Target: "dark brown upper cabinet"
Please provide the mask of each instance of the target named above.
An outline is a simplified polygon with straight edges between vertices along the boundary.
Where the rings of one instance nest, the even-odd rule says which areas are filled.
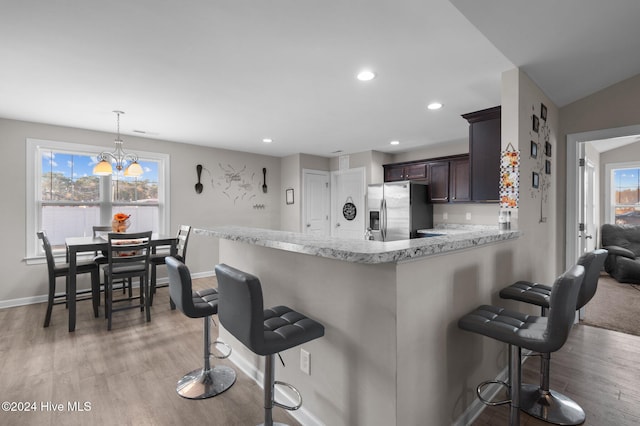
[[[384,165],[384,181],[388,182],[406,180],[424,180],[427,176],[426,163],[422,162],[409,162],[405,163],[400,163]]]
[[[428,177],[428,185],[429,201],[433,203],[444,203],[449,201],[449,161],[436,161],[427,163]]]
[[[501,141],[501,106],[491,108],[462,115],[469,123],[470,182],[471,183],[470,200],[480,202],[499,202],[499,176]]]
[[[463,158],[457,159],[450,161],[449,166],[450,178],[449,176],[450,186],[450,202],[466,202],[470,201],[470,161],[468,155]]]

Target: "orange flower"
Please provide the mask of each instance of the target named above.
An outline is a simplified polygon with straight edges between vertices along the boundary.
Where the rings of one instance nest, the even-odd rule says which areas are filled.
[[[130,216],[123,213],[118,213],[114,215],[114,220],[120,222],[122,222],[128,219]]]

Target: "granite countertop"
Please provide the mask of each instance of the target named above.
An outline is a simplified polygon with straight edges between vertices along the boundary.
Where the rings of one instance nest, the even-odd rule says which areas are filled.
[[[370,264],[387,263],[395,263],[419,258],[518,238],[522,233],[517,230],[500,231],[497,226],[469,225],[448,225],[424,231],[443,235],[424,238],[388,242],[361,240],[350,240],[316,236],[292,232],[236,226],[221,226],[205,229],[193,228],[194,234],[210,236],[293,252],[318,256],[350,262]]]

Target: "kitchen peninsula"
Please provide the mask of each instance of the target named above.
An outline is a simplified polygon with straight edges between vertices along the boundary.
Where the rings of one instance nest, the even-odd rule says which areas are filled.
[[[493,302],[499,289],[510,283],[509,269],[520,231],[502,231],[490,226],[448,226],[427,231],[437,236],[392,242],[342,240],[281,231],[229,226],[193,230],[194,234],[219,238],[221,262],[259,276],[263,287],[265,306],[287,305],[321,322],[325,327],[325,336],[303,346],[311,355],[311,377],[299,370],[299,350],[295,349],[282,353],[287,368],[277,367],[276,379],[291,383],[301,391],[304,401],[301,418],[305,424],[374,425],[451,424],[459,420],[474,400],[475,384],[498,374],[497,360],[505,357],[503,348],[458,330],[457,319],[479,304]],[[234,348],[232,360],[252,376],[258,377],[261,361],[221,327],[220,337]]]

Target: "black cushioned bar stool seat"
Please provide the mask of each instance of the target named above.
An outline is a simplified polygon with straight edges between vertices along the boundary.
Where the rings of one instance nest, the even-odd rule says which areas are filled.
[[[228,331],[249,349],[256,354],[265,356],[264,393],[265,420],[263,424],[269,426],[273,425],[272,410],[274,405],[290,410],[301,408],[302,400],[299,393],[293,386],[274,380],[275,364],[275,354],[315,339],[324,335],[324,326],[316,321],[285,306],[278,306],[264,310],[261,284],[257,277],[224,264],[215,266],[221,303],[219,313],[220,322]],[[299,403],[293,407],[287,406],[274,401],[274,384],[286,385],[299,396]]]
[[[521,391],[521,409],[533,416],[550,423],[565,425],[575,425],[583,423],[586,416],[581,407],[569,398],[558,392],[550,389],[550,353],[541,353],[540,385],[523,384]],[[600,249],[585,253],[580,257],[577,263],[585,268],[585,275],[576,304],[576,310],[581,309],[592,299],[596,292],[600,272],[607,257],[607,250]],[[548,308],[552,287],[542,284],[525,281],[519,281],[499,291],[501,298],[520,301],[541,307],[541,313],[544,317]]]
[[[185,264],[173,257],[169,256],[165,259],[168,271],[170,296],[178,309],[190,318],[204,318],[204,367],[190,372],[178,381],[176,390],[180,396],[189,399],[202,399],[215,396],[225,391],[234,384],[236,377],[236,372],[228,366],[218,365],[211,367],[210,360],[211,355],[210,346],[210,325],[211,317],[217,313],[219,296],[217,290],[212,288],[195,291],[192,290],[192,283],[189,270]],[[225,356],[220,358],[226,358],[229,354]]]
[[[529,315],[494,306],[484,305],[464,316],[459,320],[458,324],[461,329],[484,335],[509,344],[510,363],[509,368],[510,400],[504,402],[510,404],[510,426],[520,425],[521,348],[538,352],[549,353],[559,350],[565,343],[573,323],[576,302],[584,276],[584,266],[576,265],[557,279],[550,294],[550,308],[548,317]],[[487,402],[479,396],[482,384],[477,389],[478,395],[482,401]]]
[[[551,293],[551,286],[546,285],[534,282],[524,281],[519,281],[511,285],[502,289],[499,294],[502,299],[511,299],[521,301],[542,307],[542,315],[546,315],[546,310],[549,306],[549,297]]]

